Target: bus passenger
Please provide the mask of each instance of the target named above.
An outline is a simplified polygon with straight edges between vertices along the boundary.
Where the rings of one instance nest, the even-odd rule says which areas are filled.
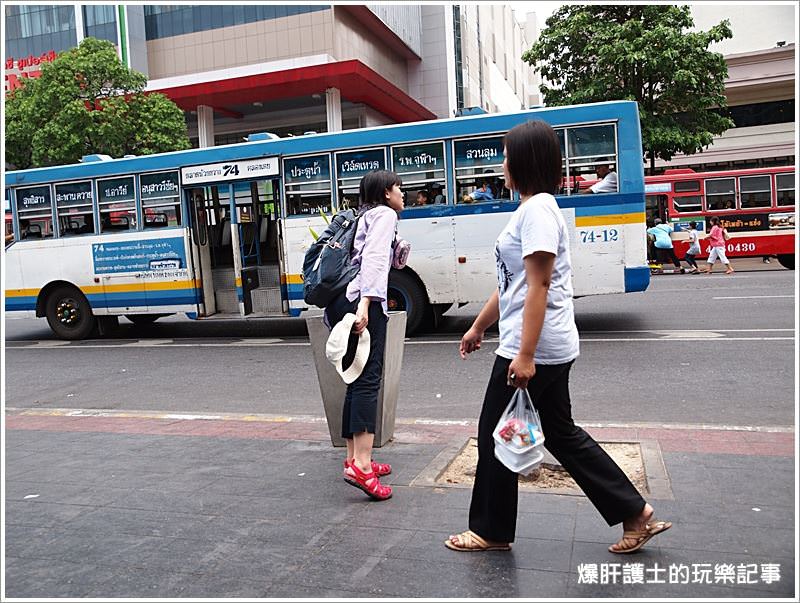
[[[421,190],[417,192],[416,199],[414,206],[424,206],[429,204],[429,194],[427,190]]]
[[[568,227],[553,195],[561,184],[561,155],[559,142],[552,127],[541,121],[531,121],[515,127],[504,136],[504,169],[506,186],[519,193],[520,203],[495,243],[498,286],[460,342],[461,358],[480,349],[486,329],[499,320],[499,346],[485,395],[478,428],[478,459],[469,514],[469,529],[444,541],[448,548],[459,551],[510,550],[516,529],[519,476],[495,458],[493,432],[517,388],[526,388],[538,410],[545,438],[544,444],[578,484],[610,526],[623,522],[624,536],[608,550],[614,553],[627,553],[640,549],[650,538],[672,526],[669,522],[655,521],[652,506],[645,501],[621,469],[590,436],[573,422],[569,390],[569,372],[579,353],[579,338],[574,319]]]
[[[403,194],[400,188],[401,180],[394,172],[379,170],[366,174],[360,183],[359,218],[353,246],[352,262],[361,266],[359,272],[344,291],[328,305],[325,312],[328,325],[334,326],[350,314],[354,314],[353,333],[358,336],[366,329],[369,334],[369,355],[359,376],[348,385],[343,409],[342,436],[346,440],[347,456],[344,462],[344,481],[364,491],[373,500],[386,500],[392,496],[392,487],[380,484],[379,477],[391,473],[391,465],[374,462],[371,457],[376,425],[378,396],[381,382],[388,315],[387,297],[389,272],[393,261],[392,250],[399,214],[404,208]],[[349,347],[342,364],[349,365],[356,352]]]
[[[432,192],[434,201],[434,204],[443,204],[447,202],[443,194],[442,187],[440,184],[434,184],[432,187]]]
[[[615,193],[618,189],[618,179],[613,164],[608,163],[602,163],[596,167],[596,174],[599,180],[583,193]],[[604,162],[608,159],[603,159]]]

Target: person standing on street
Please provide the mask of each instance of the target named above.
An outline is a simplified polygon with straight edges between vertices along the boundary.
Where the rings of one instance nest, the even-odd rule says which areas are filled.
[[[729,238],[727,230],[721,227],[719,217],[713,216],[710,220],[711,228],[708,237],[711,247],[711,251],[707,260],[708,268],[702,272],[706,274],[711,274],[716,260],[719,259],[726,267],[726,274],[732,274],[734,271],[733,267],[725,252],[726,242]]]
[[[358,378],[348,385],[343,411],[342,436],[346,440],[347,456],[344,462],[344,481],[364,491],[373,500],[386,500],[392,496],[392,487],[380,484],[380,477],[391,473],[391,465],[373,462],[372,451],[376,426],[378,397],[381,382],[388,316],[387,295],[389,273],[393,260],[393,246],[399,214],[404,208],[401,180],[394,172],[379,170],[366,174],[360,184],[359,217],[352,251],[351,262],[360,266],[360,270],[345,290],[330,303],[325,311],[327,324],[333,327],[349,313],[355,314],[352,333],[359,336],[366,328],[371,339],[368,358]],[[349,346],[346,358],[353,355]]]
[[[675,253],[673,243],[670,235],[673,231],[672,225],[668,224],[663,224],[661,218],[655,218],[653,227],[647,230],[647,233],[653,235],[655,239],[654,245],[657,253],[659,262],[663,264],[667,261],[671,261],[677,270],[684,274],[686,270],[682,268],[680,262]]]
[[[579,354],[579,338],[574,319],[568,227],[553,195],[562,181],[560,145],[553,129],[543,121],[531,121],[515,127],[504,137],[504,185],[520,194],[520,204],[497,239],[495,249],[498,286],[460,342],[461,359],[480,349],[486,329],[499,320],[500,342],[483,403],[478,429],[478,459],[469,514],[469,530],[447,538],[444,546],[457,551],[509,550],[515,538],[518,498],[518,474],[511,471],[494,456],[493,432],[517,388],[526,388],[540,414],[545,440],[544,444],[580,486],[609,525],[623,523],[623,537],[608,549],[614,553],[629,553],[640,549],[649,539],[670,527],[672,523],[654,520],[653,507],[646,502],[614,460],[572,419],[569,385],[570,368]]]
[[[690,244],[684,259],[691,267],[689,274],[694,274],[700,272],[695,257],[700,254],[699,234],[697,230],[697,225],[696,221],[690,221],[689,226],[689,236]]]

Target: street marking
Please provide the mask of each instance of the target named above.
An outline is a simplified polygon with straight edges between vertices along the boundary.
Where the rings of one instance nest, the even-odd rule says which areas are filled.
[[[324,416],[306,415],[287,415],[240,413],[223,413],[212,415],[201,415],[168,411],[102,410],[98,409],[36,408],[6,407],[5,412],[6,416],[94,417],[117,418],[133,418],[175,420],[255,421],[275,423],[322,423],[327,421]],[[661,429],[735,431],[774,433],[795,433],[794,427],[779,425],[747,426],[722,424],[709,424],[641,422],[604,422],[578,421],[582,427],[598,428]],[[398,418],[394,421],[399,425],[425,425],[445,427],[477,427],[478,419],[457,419],[447,420],[428,418]]]
[[[726,300],[749,299],[758,299],[781,298],[794,298],[794,295],[764,295],[760,296],[735,296],[713,297],[712,300]]]

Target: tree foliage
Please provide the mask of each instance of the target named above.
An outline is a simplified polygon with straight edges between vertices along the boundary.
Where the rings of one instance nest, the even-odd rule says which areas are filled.
[[[546,27],[539,39],[522,57],[541,73],[544,83],[541,87],[546,105],[579,104],[612,100],[633,100],[638,101],[644,150],[653,170],[656,156],[668,162],[676,153],[693,154],[712,143],[713,138],[734,125],[731,119],[711,108],[725,108],[724,81],[727,76],[727,65],[722,55],[708,50],[708,45],[733,36],[728,21],[723,21],[707,31],[691,31],[693,20],[688,6],[660,5],[565,5],[546,20]]]
[[[113,45],[108,41],[85,37],[80,45],[61,54],[52,63],[43,64],[39,78],[25,80],[24,86],[10,92],[6,99],[5,127],[6,161],[21,169],[78,162],[83,155],[99,153],[120,157],[126,154],[142,155],[190,148],[183,111],[162,93],[144,93],[146,79],[144,75],[130,69],[120,61]]]

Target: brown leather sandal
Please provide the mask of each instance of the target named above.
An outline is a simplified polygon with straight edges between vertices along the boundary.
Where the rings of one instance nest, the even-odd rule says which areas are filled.
[[[628,530],[624,531],[622,539],[618,542],[608,547],[609,552],[617,554],[626,554],[635,552],[639,550],[654,536],[672,527],[672,522],[652,519],[645,524],[645,528],[641,530]],[[625,547],[626,541],[634,543]]]
[[[491,543],[470,530],[468,530],[459,534],[455,535],[444,541],[445,546],[453,550],[465,552],[492,551],[507,551],[511,549],[510,543]]]

